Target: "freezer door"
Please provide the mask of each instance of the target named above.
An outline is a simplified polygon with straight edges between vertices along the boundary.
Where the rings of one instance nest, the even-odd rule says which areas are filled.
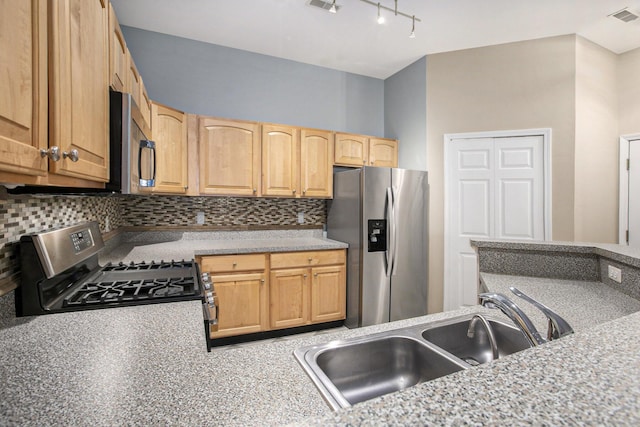
[[[344,242],[349,245],[347,253],[347,309],[345,325],[350,328],[360,327],[361,297],[361,279],[362,223],[362,208],[361,169],[348,170],[334,174],[334,198],[328,202],[327,230],[329,238]]]
[[[369,233],[369,220],[383,220],[388,222],[388,210],[387,191],[391,186],[391,169],[387,168],[363,167],[362,172],[362,234],[362,258],[361,273],[362,277],[361,290],[361,326],[366,326],[388,322],[389,318],[390,294],[390,273],[387,261],[389,250],[383,251],[369,251],[368,241],[371,237]],[[390,227],[387,225],[385,230],[387,243],[389,241]]]
[[[427,173],[422,171],[391,169],[392,176],[391,180],[394,194],[394,202],[395,224],[390,225],[395,228],[395,247],[393,273],[391,277],[390,316],[391,321],[409,318],[423,315],[427,313],[428,249],[428,186]]]

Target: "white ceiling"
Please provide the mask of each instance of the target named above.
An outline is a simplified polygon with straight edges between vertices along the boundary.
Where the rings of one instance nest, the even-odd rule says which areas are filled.
[[[408,39],[412,23],[410,19],[383,11],[387,21],[382,25],[376,23],[377,8],[358,0],[338,0],[339,11],[336,15],[308,5],[309,0],[111,0],[122,25],[163,33],[378,78],[386,78],[425,55],[449,51],[566,34],[578,34],[618,54],[640,46],[640,19],[628,23],[606,16],[625,7],[636,13],[640,13],[640,0],[398,0],[398,10],[421,19],[416,25],[416,38]],[[380,0],[381,4],[393,9],[395,0]]]

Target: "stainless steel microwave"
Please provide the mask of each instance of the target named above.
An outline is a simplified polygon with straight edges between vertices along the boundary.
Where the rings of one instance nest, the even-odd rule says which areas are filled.
[[[130,94],[110,90],[110,180],[105,189],[126,194],[134,194],[143,192],[145,188],[155,187],[156,161],[156,144],[147,137],[151,134],[149,127],[142,118],[142,114]]]

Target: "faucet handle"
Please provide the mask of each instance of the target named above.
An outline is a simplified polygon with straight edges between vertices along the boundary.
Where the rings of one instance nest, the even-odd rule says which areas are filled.
[[[559,315],[543,304],[530,297],[514,287],[509,287],[510,291],[519,297],[530,303],[543,312],[548,320],[548,325],[547,340],[557,339],[570,334],[574,333],[572,327]]]

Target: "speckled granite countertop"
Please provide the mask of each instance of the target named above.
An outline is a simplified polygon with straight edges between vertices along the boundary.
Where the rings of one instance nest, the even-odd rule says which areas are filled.
[[[0,425],[341,425],[544,425],[640,425],[640,313],[627,314],[639,309],[632,302],[605,289],[604,299],[612,303],[605,316],[573,318],[576,334],[490,363],[391,394],[333,413],[291,354],[295,348],[478,312],[501,316],[498,311],[474,307],[354,330],[338,329],[322,334],[294,336],[273,341],[206,352],[201,306],[196,301],[78,312],[15,319],[11,294],[0,298],[0,402]],[[593,309],[587,302],[598,295],[597,283],[591,283],[584,299],[575,298],[577,284],[556,281],[547,285],[542,278],[534,282],[523,278],[517,285],[533,294],[548,286],[548,292],[535,294],[555,309],[548,298],[573,304],[576,312]],[[514,278],[486,277],[488,286],[497,287],[512,283]],[[137,255],[128,251],[129,260]]]
[[[576,242],[548,241],[538,241],[494,240],[472,239],[470,244],[474,247],[483,248],[521,250],[564,252],[591,254],[607,257],[636,267],[640,267],[640,248],[635,248],[624,245]]]
[[[121,236],[115,247],[100,257],[100,263],[112,262],[121,260],[138,262],[155,260],[184,259],[190,259],[198,255],[208,255],[296,251],[342,249],[349,247],[345,243],[323,238],[321,230],[272,230],[268,231],[167,232],[153,232],[125,233]]]

